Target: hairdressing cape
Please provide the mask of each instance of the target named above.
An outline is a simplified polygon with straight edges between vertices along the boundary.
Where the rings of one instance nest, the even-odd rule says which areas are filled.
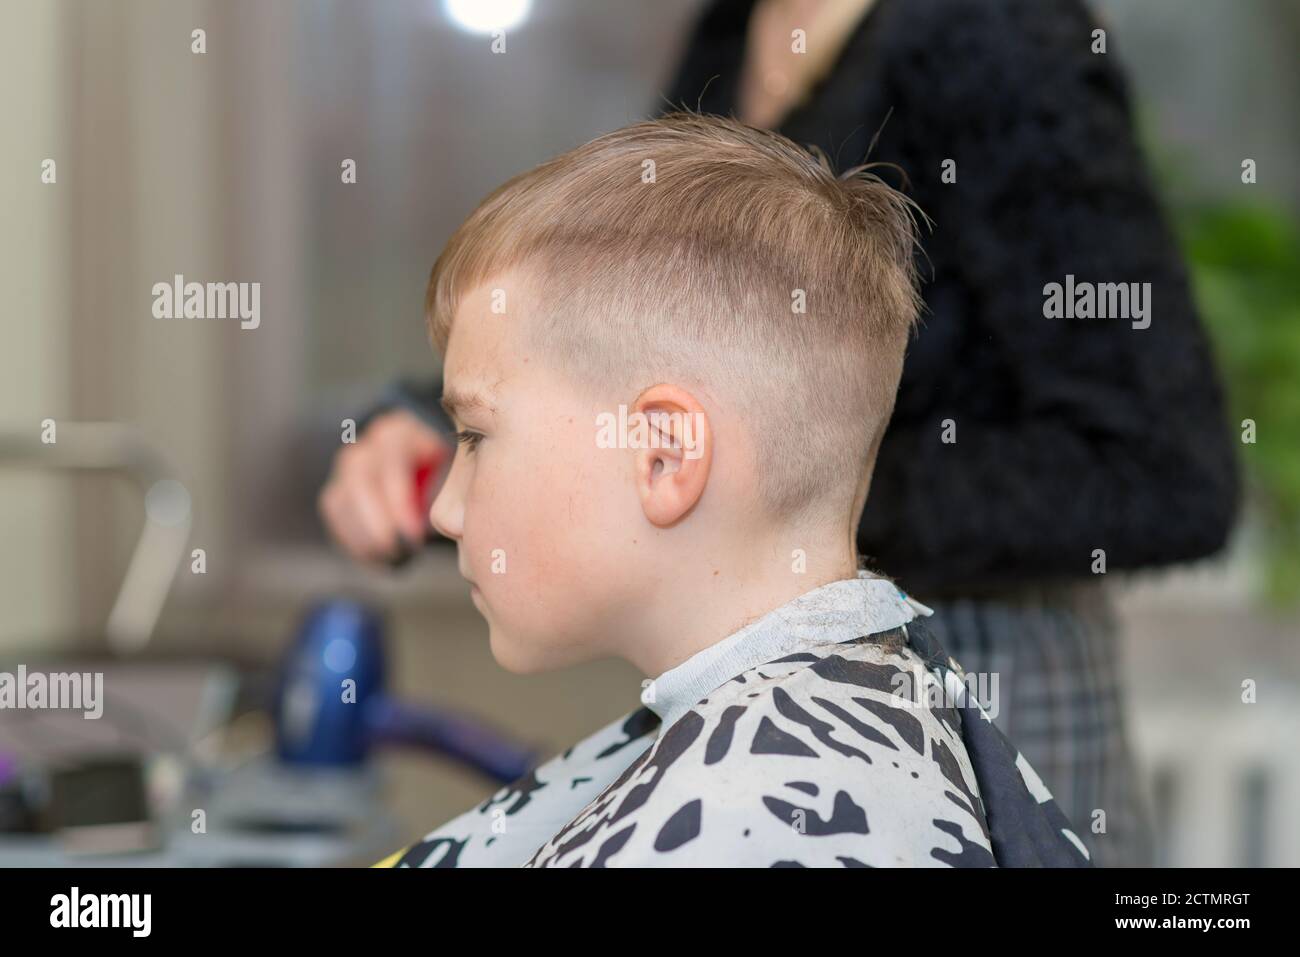
[[[847,867],[930,866],[1091,866],[1087,850],[1032,767],[994,725],[959,665],[942,649],[923,621],[930,612],[887,580],[864,573],[808,592],[647,683],[640,707],[606,726],[376,866],[419,867],[523,866],[536,867],[673,866]]]

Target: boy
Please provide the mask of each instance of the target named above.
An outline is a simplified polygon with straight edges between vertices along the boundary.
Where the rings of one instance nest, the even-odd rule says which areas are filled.
[[[860,169],[842,176],[779,135],[711,117],[679,113],[610,133],[517,177],[489,196],[457,231],[433,268],[426,304],[433,340],[444,355],[444,401],[461,445],[429,517],[455,543],[498,663],[522,674],[615,654],[650,676],[639,707],[383,863],[399,866],[903,866],[1087,865],[1087,852],[1035,774],[966,693],[965,678],[921,622],[927,610],[883,578],[859,571],[854,534],[918,309],[914,265],[915,225],[906,199]]]

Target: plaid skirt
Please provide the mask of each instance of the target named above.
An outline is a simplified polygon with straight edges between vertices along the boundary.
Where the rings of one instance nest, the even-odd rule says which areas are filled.
[[[932,601],[916,596],[935,611],[926,624],[967,673],[986,676],[988,690],[993,691],[992,676],[997,675],[995,708],[989,708],[993,721],[1033,765],[1089,849],[1096,866],[1152,866],[1153,852],[1149,814],[1132,758],[1124,710],[1122,669],[1116,616],[1101,582]],[[988,707],[983,691],[976,694]]]

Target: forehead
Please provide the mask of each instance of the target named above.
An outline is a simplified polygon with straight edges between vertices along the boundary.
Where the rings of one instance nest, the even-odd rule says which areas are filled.
[[[480,285],[461,298],[452,323],[444,358],[444,379],[449,380],[465,377],[493,379],[500,377],[515,357],[515,346],[518,336],[518,326],[523,304],[518,285],[510,275]]]

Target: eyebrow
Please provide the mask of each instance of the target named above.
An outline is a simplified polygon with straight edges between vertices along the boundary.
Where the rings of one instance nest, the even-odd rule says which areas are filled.
[[[478,391],[462,391],[452,387],[445,389],[439,403],[449,416],[456,418],[458,413],[474,409],[484,409],[493,414],[496,410],[495,406]]]

